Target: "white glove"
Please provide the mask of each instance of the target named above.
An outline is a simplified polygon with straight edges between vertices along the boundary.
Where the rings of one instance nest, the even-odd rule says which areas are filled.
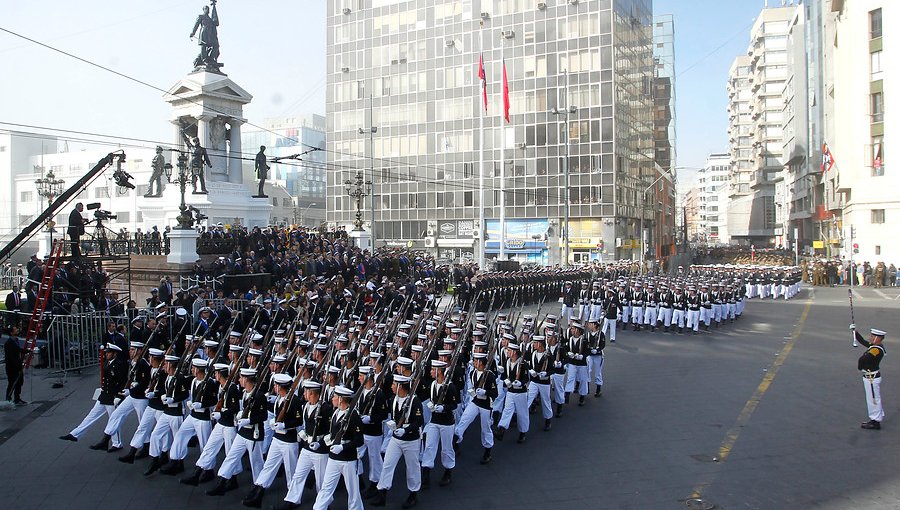
[[[281,422],[277,422],[273,428],[276,432],[283,433],[286,429],[286,428],[285,424]]]
[[[486,397],[487,394],[485,389],[481,388],[477,388],[475,391],[477,397],[482,398]]]
[[[593,348],[590,350],[591,355],[595,355],[599,353],[598,352],[597,349]]]
[[[219,412],[212,412],[211,415],[211,419],[215,421],[219,421],[221,418],[221,413]]]
[[[344,449],[343,445],[339,444],[338,444],[331,446],[329,451],[333,454],[335,455],[339,455],[343,450]]]
[[[371,424],[371,417],[368,415],[364,415],[361,419],[362,423],[367,425]]]
[[[301,441],[307,441],[307,443],[310,439],[309,435],[307,434],[305,430],[301,430],[298,435],[299,439],[303,440]]]
[[[171,397],[165,396],[162,398],[162,402],[167,405],[172,404],[170,403],[174,400]]]
[[[267,402],[270,403],[275,403],[277,399],[277,396],[275,395],[268,395],[267,398]]]
[[[576,354],[575,357],[575,359],[580,361],[583,360],[584,356],[581,354]]]
[[[196,411],[201,411],[203,408],[203,406],[201,402],[193,402],[192,405],[192,409]]]
[[[851,331],[855,331],[856,327],[855,323],[851,324],[850,323],[849,330]]]
[[[542,379],[547,377],[547,375],[546,371],[542,371],[538,374],[541,379],[542,377]]]
[[[240,418],[238,422],[238,428],[242,428],[249,425],[250,423],[250,419],[248,418]]]
[[[156,393],[152,391],[149,391],[145,393],[145,394],[148,399],[152,399],[155,398],[156,394]]]
[[[515,389],[520,389],[522,386],[522,382],[518,380],[512,382],[512,387]]]
[[[273,418],[269,420],[268,425],[269,423],[269,428],[274,430],[276,427],[276,420],[277,419]]]
[[[555,361],[554,363],[554,367],[557,368],[561,368],[562,366],[562,362],[558,361]]]
[[[444,412],[444,405],[436,405],[435,407],[434,405],[433,412],[436,413],[440,413]]]
[[[505,370],[503,366],[497,366],[497,374],[502,376]]]
[[[393,430],[397,427],[396,422],[393,420],[389,420],[386,422],[385,423],[388,428],[388,429]]]
[[[470,388],[468,391],[468,392],[470,396],[474,396],[476,393],[475,389],[474,388]]]
[[[429,410],[433,411],[435,406],[433,402],[429,401],[426,405],[427,406]]]
[[[530,377],[532,378],[536,378],[537,377],[537,373],[535,370],[531,369],[528,372]]]
[[[320,447],[321,446],[319,442],[313,442],[309,444],[310,449],[314,450],[318,450]]]
[[[137,388],[139,385],[139,383],[135,382],[131,384],[130,388],[133,389]]]
[[[512,385],[512,381],[510,379],[506,379],[504,380],[504,384],[506,387],[510,387]]]
[[[401,438],[403,435],[405,431],[403,428],[398,428],[393,431],[393,435],[398,438]]]

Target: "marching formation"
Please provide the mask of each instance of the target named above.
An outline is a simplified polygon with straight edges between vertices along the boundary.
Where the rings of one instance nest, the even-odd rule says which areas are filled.
[[[387,292],[382,287],[361,302],[362,292],[344,291],[343,300],[312,301],[305,310],[287,298],[272,306],[253,306],[228,318],[216,317],[214,310],[202,309],[196,329],[189,335],[183,313],[175,313],[176,335],[165,339],[165,327],[132,335],[126,353],[114,329],[107,335],[99,387],[93,406],[81,424],[60,439],[78,441],[94,423],[107,416],[102,439],[90,448],[112,452],[124,449],[120,431],[125,420],[134,413],[138,424],[121,462],[131,464],[146,458],[145,476],[187,474],[180,482],[192,486],[215,481],[205,493],[216,497],[236,489],[248,456],[251,484],[242,503],[258,508],[282,469],[288,490],[278,508],[297,508],[307,491],[315,490],[314,510],[327,509],[342,479],[350,509],[385,505],[397,465],[404,461],[408,494],[402,508],[416,506],[420,489],[431,487],[432,471],[440,468],[439,486],[451,485],[459,447],[473,424],[483,450],[480,464],[491,463],[493,447],[515,426],[517,443],[525,443],[532,428],[530,413],[540,412],[544,431],[550,431],[576,393],[578,406],[584,406],[592,384],[595,398],[602,395],[605,340],[616,341],[616,327],[681,332],[740,318],[745,297],[795,295],[794,269],[783,269],[779,281],[755,283],[754,267],[700,266],[672,277],[633,277],[623,267],[609,266],[602,268],[483,273],[457,287],[455,299],[445,299],[426,281],[416,281],[414,292]],[[559,315],[541,312],[557,299],[562,305]],[[197,446],[197,460],[186,466],[190,447]],[[537,305],[536,313],[525,313],[528,305]],[[157,319],[167,320],[164,308]]]

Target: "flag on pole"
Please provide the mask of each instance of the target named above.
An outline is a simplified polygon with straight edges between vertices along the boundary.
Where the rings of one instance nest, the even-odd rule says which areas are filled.
[[[823,143],[822,150],[822,158],[821,169],[822,173],[826,173],[828,171],[834,166],[835,162],[832,154],[827,144],[828,143]]]
[[[483,104],[486,113],[488,104],[487,102],[486,75],[483,62],[483,53],[479,58],[478,78],[479,78],[482,90]]]
[[[502,75],[502,87],[503,99],[504,117],[507,123],[510,121],[509,112],[510,112],[510,108],[509,89],[508,85],[507,72],[504,58],[503,62]]]

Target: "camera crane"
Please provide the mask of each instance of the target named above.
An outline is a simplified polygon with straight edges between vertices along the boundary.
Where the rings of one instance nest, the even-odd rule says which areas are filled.
[[[115,163],[119,169],[127,157],[123,151],[119,150],[110,153],[99,161],[69,188],[58,197],[40,214],[28,225],[22,228],[21,232],[11,241],[0,249],[0,262],[5,261],[28,240],[39,231],[44,224],[66,206],[98,176],[106,169]]]

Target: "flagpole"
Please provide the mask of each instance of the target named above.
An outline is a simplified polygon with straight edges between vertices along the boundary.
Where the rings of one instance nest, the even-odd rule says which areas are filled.
[[[482,272],[485,268],[486,236],[485,214],[484,159],[484,123],[485,109],[482,105],[482,97],[486,92],[483,88],[486,86],[486,81],[479,80],[479,85],[482,89],[479,93],[478,101],[479,117],[479,220],[479,254],[478,264]],[[485,22],[481,19],[479,29],[476,34],[478,40],[479,64],[483,69],[482,42],[482,29]]]
[[[500,195],[499,199],[500,203],[500,212],[499,221],[500,239],[498,261],[505,260],[505,237],[506,233],[505,216],[505,127],[504,123],[505,111],[505,104],[501,114],[500,127]],[[501,39],[501,83],[500,85],[501,95],[506,93],[503,90],[503,84],[502,73],[505,72],[505,62],[503,52],[503,44]]]

